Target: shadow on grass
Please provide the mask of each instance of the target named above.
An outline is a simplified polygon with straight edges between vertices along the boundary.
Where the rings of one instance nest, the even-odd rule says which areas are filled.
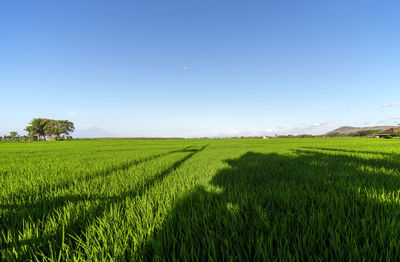
[[[55,233],[51,234],[40,232],[38,237],[16,241],[4,245],[5,239],[0,236],[0,240],[3,242],[0,246],[3,251],[8,250],[7,254],[9,259],[15,259],[11,253],[12,248],[19,254],[18,259],[32,259],[34,252],[42,251],[45,255],[54,254],[59,254],[62,248],[62,241],[66,241],[63,237],[70,239],[77,237],[83,237],[84,233],[89,225],[98,218],[101,218],[111,205],[124,202],[128,197],[132,198],[140,196],[156,184],[160,182],[172,172],[177,169],[189,159],[206,148],[206,145],[201,148],[197,149],[190,147],[154,156],[138,161],[133,161],[124,163],[112,169],[101,170],[101,172],[81,178],[78,182],[88,181],[95,178],[108,176],[117,171],[125,170],[135,165],[175,153],[189,153],[184,157],[171,165],[155,176],[148,177],[145,181],[134,189],[113,196],[76,194],[67,195],[59,197],[45,198],[29,203],[10,205],[1,205],[0,208],[4,210],[8,210],[7,216],[0,217],[0,228],[2,232],[12,229],[12,234],[16,237],[18,233],[23,231],[23,224],[14,218],[23,218],[36,223],[42,223],[55,214],[56,210],[62,210],[63,207],[69,204],[76,204],[80,202],[87,202],[97,203],[79,213],[79,211],[68,221],[67,225],[59,225]],[[59,186],[65,189],[76,184],[76,181],[60,184]],[[22,246],[29,246],[29,252]],[[50,242],[53,245],[49,246]]]
[[[391,153],[379,151],[363,150],[359,150],[343,149],[333,148],[315,147],[302,147],[303,149],[310,150],[319,150],[335,152],[346,154],[350,153],[361,154],[365,154],[380,155],[385,156],[391,158],[395,158],[400,156],[400,154],[396,153]]]
[[[150,247],[146,256],[150,260],[203,261],[265,261],[276,260],[325,261],[336,260],[340,261],[357,260],[398,260],[400,256],[400,207],[398,203],[400,194],[400,178],[397,173],[387,174],[378,172],[389,160],[392,166],[400,167],[400,160],[393,159],[373,162],[356,156],[328,154],[315,150],[297,150],[290,155],[264,154],[249,152],[239,158],[226,161],[230,166],[215,175],[209,187],[197,187],[178,202],[161,228],[156,231],[149,242]],[[382,197],[383,192],[387,198]]]

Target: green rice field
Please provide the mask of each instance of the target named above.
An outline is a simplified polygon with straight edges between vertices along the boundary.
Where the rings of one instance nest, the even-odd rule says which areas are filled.
[[[184,140],[112,140],[37,142],[0,142],[0,261],[174,261],[321,261],[400,260],[400,140],[362,139],[190,139]]]

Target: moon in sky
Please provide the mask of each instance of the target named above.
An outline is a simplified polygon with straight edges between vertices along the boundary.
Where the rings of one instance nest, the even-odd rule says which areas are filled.
[[[188,70],[189,67],[188,66],[184,66],[184,70]]]

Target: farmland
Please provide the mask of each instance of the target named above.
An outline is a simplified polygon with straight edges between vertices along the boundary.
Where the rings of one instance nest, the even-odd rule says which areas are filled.
[[[0,260],[78,260],[130,261],[151,260],[212,260],[216,261],[283,260],[399,260],[400,254],[400,140],[360,139],[231,139],[199,140],[117,140],[38,142],[0,142]]]

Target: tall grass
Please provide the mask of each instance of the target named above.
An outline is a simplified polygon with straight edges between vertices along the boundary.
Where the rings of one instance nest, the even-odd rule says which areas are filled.
[[[400,205],[400,147],[398,140],[348,139],[299,139],[247,140],[232,140],[104,141],[81,141],[42,143],[0,143],[0,260],[81,261],[91,260],[116,261],[161,260],[231,260],[235,261],[276,260],[398,260],[400,256]]]

